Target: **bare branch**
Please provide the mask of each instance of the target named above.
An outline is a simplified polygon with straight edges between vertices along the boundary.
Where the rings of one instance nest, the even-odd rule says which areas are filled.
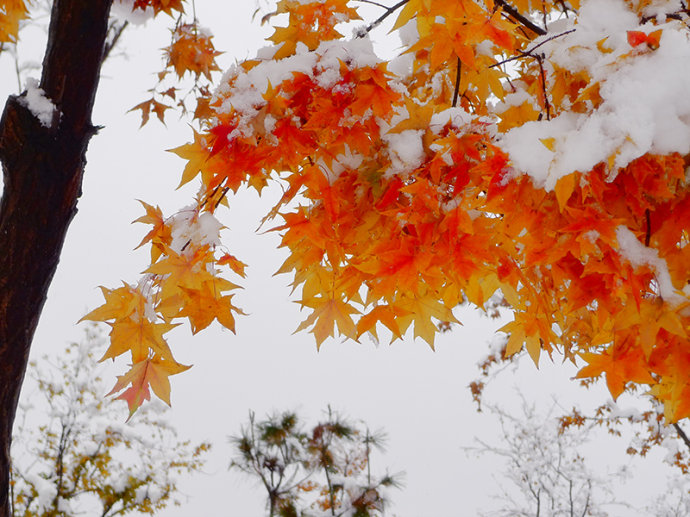
[[[372,0],[354,0],[363,3],[374,5],[382,8],[387,10],[389,7],[385,5]]]
[[[387,9],[381,16],[369,24],[362,30],[357,34],[357,37],[363,37],[377,27],[387,18],[404,5],[410,1],[408,0],[400,0],[399,2],[392,6]]]
[[[679,437],[680,437],[687,447],[690,448],[690,439],[684,431],[679,425],[678,423],[672,423],[673,426],[677,432]]]
[[[105,62],[113,49],[117,44],[122,34],[129,24],[129,22],[125,20],[121,25],[117,26],[114,22],[108,29],[108,34],[107,36],[102,59],[104,63]]]
[[[547,31],[535,24],[523,15],[515,8],[509,4],[504,0],[496,0],[496,4],[501,6],[506,13],[532,32],[540,36],[546,35]]]
[[[575,31],[577,29],[571,29],[555,35],[554,35],[542,41],[531,48],[522,52],[517,55],[507,59],[501,61],[489,66],[489,68],[497,67],[524,57],[531,57],[536,58],[532,53],[537,49],[548,42],[558,38],[562,37]]]

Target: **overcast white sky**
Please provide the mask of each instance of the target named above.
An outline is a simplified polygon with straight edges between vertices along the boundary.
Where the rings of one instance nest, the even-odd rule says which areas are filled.
[[[193,337],[186,327],[175,331],[170,342],[180,362],[195,365],[190,371],[173,378],[171,420],[178,426],[181,437],[214,441],[214,449],[205,472],[182,484],[189,503],[160,513],[164,517],[216,516],[257,517],[264,515],[264,492],[252,481],[226,470],[232,454],[225,437],[237,433],[251,408],[260,416],[270,411],[296,408],[313,421],[328,404],[352,418],[362,419],[373,429],[383,428],[389,435],[388,454],[375,460],[374,470],[406,471],[405,488],[394,494],[393,514],[402,517],[471,516],[491,506],[498,462],[468,457],[461,447],[471,446],[473,436],[497,437],[495,419],[475,411],[467,386],[477,375],[476,362],[485,352],[494,330],[502,324],[469,311],[457,313],[465,326],[438,338],[436,353],[421,341],[406,340],[392,345],[327,341],[318,353],[310,334],[292,334],[302,317],[288,289],[289,276],[272,277],[284,257],[276,235],[255,235],[257,224],[279,192],[275,188],[260,200],[254,192],[244,192],[230,200],[231,208],[220,216],[228,228],[224,240],[230,251],[249,264],[249,279],[235,300],[249,315],[238,320],[236,336],[215,326]],[[169,117],[166,129],[155,121],[139,130],[139,115],[125,112],[144,99],[160,67],[160,50],[169,38],[165,18],[142,28],[128,29],[119,50],[124,52],[105,63],[93,123],[106,126],[90,143],[83,193],[35,340],[32,357],[61,349],[68,341],[80,339],[82,331],[76,320],[102,301],[97,285],[116,286],[121,280],[135,282],[147,263],[147,251],[132,251],[144,234],[145,226],[128,224],[141,214],[137,199],[161,205],[167,214],[189,203],[195,187],[175,192],[184,162],[164,150],[186,143],[192,133],[188,126]],[[250,56],[265,34],[250,18],[256,6],[252,0],[197,0],[198,19],[213,31],[217,48],[226,52],[219,60],[224,66]],[[539,371],[526,362],[516,376],[509,375],[486,391],[490,401],[515,404],[515,384],[530,398],[549,406],[554,397],[566,408],[585,394],[569,379],[576,371],[568,366],[543,364]],[[643,465],[652,475],[620,491],[643,500],[662,489],[663,475],[656,458]],[[0,94],[14,93],[17,87],[9,58],[0,58]],[[607,449],[625,448],[624,443],[614,441]]]

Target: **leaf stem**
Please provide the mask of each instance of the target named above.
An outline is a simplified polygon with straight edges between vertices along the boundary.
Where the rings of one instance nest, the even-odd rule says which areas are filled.
[[[410,1],[408,0],[401,0],[392,6],[387,8],[385,12],[375,20],[365,27],[366,28],[357,35],[358,38],[363,37],[383,22],[386,18],[392,14],[398,9]]]
[[[456,73],[455,86],[452,103],[452,107],[456,107],[459,93],[460,82],[461,78],[461,65],[462,63],[459,57],[457,59],[457,68]]]

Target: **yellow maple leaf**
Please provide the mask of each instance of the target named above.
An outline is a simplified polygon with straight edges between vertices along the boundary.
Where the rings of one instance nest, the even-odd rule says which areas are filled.
[[[28,18],[29,14],[27,7],[27,2],[24,0],[2,0],[0,3],[0,43],[15,43],[19,32],[20,22]]]
[[[116,357],[129,351],[132,355],[132,361],[136,363],[148,358],[151,351],[164,359],[172,359],[172,353],[163,336],[177,325],[168,323],[152,323],[147,319],[139,317],[136,321],[132,318],[120,319],[110,324],[112,328],[110,334],[110,344],[100,361]]]
[[[168,245],[172,242],[171,228],[167,223],[159,207],[154,207],[140,200],[147,214],[132,221],[135,222],[154,225],[153,227],[145,236],[137,247],[138,248],[151,241],[151,263],[155,262],[160,256]]]
[[[213,281],[215,277],[207,270],[207,264],[212,264],[214,260],[213,252],[206,246],[194,249],[190,249],[191,253],[185,253],[179,254],[171,251],[165,257],[149,267],[145,272],[161,276],[159,283],[161,287],[161,297],[165,299],[176,294],[180,287],[186,287],[191,289],[198,288],[206,281]],[[227,289],[238,287],[225,279]]]
[[[210,154],[210,150],[206,148],[205,141],[194,129],[194,141],[190,143],[169,150],[183,159],[187,160],[178,188],[195,178],[199,173],[203,171],[209,159]]]
[[[571,173],[559,179],[554,188],[559,208],[561,212],[563,211],[569,198],[572,194],[575,188],[578,175],[575,173]]]
[[[79,321],[98,321],[103,322],[113,319],[124,319],[128,318],[135,313],[143,315],[146,299],[139,290],[132,287],[125,283],[124,286],[116,289],[108,289],[102,286],[100,288],[105,299],[105,303],[82,317]]]
[[[189,289],[181,286],[181,289],[184,293],[183,306],[177,315],[179,317],[188,317],[194,334],[206,328],[215,320],[229,330],[235,333],[235,320],[232,314],[233,311],[242,314],[241,310],[234,306],[231,302],[233,295],[222,296],[215,291],[209,283],[205,283],[201,289]]]
[[[320,296],[307,299],[302,299],[299,303],[303,306],[312,308],[313,312],[298,327],[295,332],[298,332],[312,326],[310,332],[314,334],[317,344],[318,349],[326,338],[335,336],[335,326],[340,334],[353,339],[357,337],[356,327],[351,315],[360,313],[343,300]]]
[[[437,326],[433,323],[432,318],[444,322],[459,323],[450,309],[441,303],[431,292],[424,295],[402,297],[396,305],[409,313],[404,316],[398,317],[398,322],[403,332],[408,328],[411,323],[414,323],[414,336],[423,338],[431,348],[434,349],[435,336],[438,331]]]
[[[170,405],[170,383],[168,377],[185,371],[191,367],[183,365],[172,360],[165,360],[157,357],[133,363],[130,370],[123,375],[119,376],[115,385],[108,395],[112,395],[121,391],[129,385],[130,387],[116,398],[127,401],[131,417],[145,400],[150,400],[149,386],[159,398]]]
[[[398,339],[402,339],[402,333],[396,319],[408,312],[393,305],[378,305],[361,317],[357,323],[357,339],[366,332],[370,332],[377,340],[378,338],[376,331],[376,323],[381,322],[389,329],[393,335],[393,340]]]

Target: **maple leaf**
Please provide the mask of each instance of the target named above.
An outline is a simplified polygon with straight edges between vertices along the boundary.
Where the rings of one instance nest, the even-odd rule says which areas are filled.
[[[199,172],[203,170],[210,158],[208,149],[206,148],[205,141],[200,134],[194,131],[194,142],[180,146],[168,151],[174,153],[188,162],[185,166],[180,183],[178,188],[189,182],[197,176]]]
[[[560,211],[561,210],[562,212],[568,200],[574,191],[577,178],[576,173],[573,173],[559,179],[554,188]]]
[[[20,22],[28,18],[29,14],[26,0],[5,0],[0,2],[0,44],[5,43],[15,43],[19,32]]]
[[[207,79],[211,80],[211,72],[220,70],[214,59],[221,53],[216,51],[209,35],[195,24],[183,24],[176,27],[173,32],[173,41],[170,46],[164,49],[168,59],[168,66],[172,66],[177,76],[181,79],[188,71],[198,77],[203,74]]]
[[[221,266],[224,265],[228,265],[232,270],[243,278],[247,277],[246,276],[245,269],[247,265],[239,260],[234,256],[227,253],[217,260],[217,265]]]
[[[93,310],[79,320],[80,322],[86,320],[103,322],[113,319],[123,319],[128,318],[134,314],[143,314],[147,301],[140,291],[123,282],[124,286],[116,289],[108,289],[102,286],[100,287],[106,302],[101,306]]]
[[[453,314],[451,310],[441,303],[433,293],[427,293],[426,295],[408,296],[403,297],[396,305],[407,312],[408,314],[398,318],[398,323],[404,331],[414,321],[414,336],[423,338],[431,348],[434,349],[435,336],[438,330],[436,326],[432,321],[432,318],[443,322],[460,323]]]
[[[408,312],[395,306],[387,305],[378,305],[360,318],[356,325],[357,331],[357,339],[366,332],[370,332],[377,339],[376,324],[379,322],[383,323],[393,334],[393,340],[398,339],[402,339],[402,333],[398,324],[397,319],[401,316],[408,314]]]
[[[662,29],[659,29],[648,34],[640,31],[627,31],[627,36],[628,42],[632,47],[636,47],[642,44],[642,43],[646,43],[650,49],[654,50],[659,47],[659,44],[662,33]]]
[[[159,207],[154,207],[140,200],[147,214],[138,218],[134,222],[154,225],[153,227],[144,237],[137,247],[138,248],[149,242],[152,242],[151,251],[151,263],[155,262],[160,256],[168,245],[172,242],[172,238],[171,229],[168,225]]]
[[[209,280],[213,281],[213,276],[206,268],[206,264],[214,262],[213,251],[207,246],[190,250],[193,252],[179,254],[172,251],[162,259],[149,267],[145,272],[161,276],[161,295],[164,299],[175,294],[176,290],[180,287],[195,288],[200,286],[205,281]],[[230,284],[230,288],[236,288],[235,284]]]
[[[142,121],[140,127],[142,127],[148,123],[151,112],[154,112],[161,123],[165,125],[164,112],[171,107],[161,103],[152,98],[137,105],[130,109],[128,113],[137,110],[141,110],[142,116]]]
[[[167,323],[153,323],[143,318],[136,320],[128,318],[126,319],[119,319],[110,324],[112,328],[110,334],[110,345],[100,361],[104,361],[109,358],[113,359],[129,351],[134,364],[148,358],[151,351],[164,359],[172,359],[172,352],[162,336],[178,325]]]
[[[655,380],[651,375],[642,351],[637,348],[630,348],[626,349],[615,345],[610,345],[603,353],[584,353],[580,355],[588,364],[579,371],[575,378],[597,377],[605,372],[607,386],[614,400],[624,391],[625,385],[628,381],[639,383],[654,384]]]
[[[336,325],[340,334],[350,338],[355,339],[357,334],[356,326],[350,315],[360,313],[347,303],[339,299],[320,297],[315,297],[307,299],[303,299],[298,302],[303,306],[310,307],[314,311],[299,326],[295,331],[295,333],[312,326],[311,331],[314,335],[318,349],[327,337],[334,337]]]
[[[217,294],[210,283],[204,283],[201,289],[191,289],[180,287],[184,294],[184,305],[181,311],[176,315],[179,317],[187,317],[191,324],[193,333],[195,334],[209,326],[213,320],[217,320],[223,326],[234,333],[235,331],[235,320],[231,312],[244,313],[231,303],[232,295],[221,296]]]
[[[128,388],[116,398],[127,401],[130,414],[130,418],[142,404],[146,400],[150,400],[150,392],[149,388],[153,389],[154,393],[167,404],[170,405],[170,387],[169,376],[187,371],[191,366],[182,365],[172,360],[165,360],[158,357],[154,357],[133,364],[130,370],[123,375],[119,376],[115,385],[108,395],[112,395]]]

